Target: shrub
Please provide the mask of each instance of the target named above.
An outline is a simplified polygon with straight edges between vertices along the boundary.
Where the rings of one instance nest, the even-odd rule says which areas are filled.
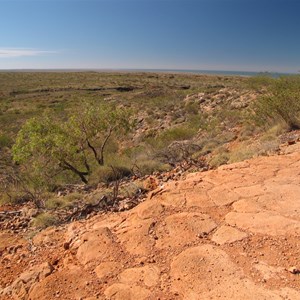
[[[14,204],[14,199],[10,196],[8,194],[4,193],[2,194],[1,192],[0,199],[0,205],[10,204]]]
[[[45,203],[45,207],[48,209],[52,209],[61,208],[70,207],[74,204],[72,203],[75,202],[78,200],[82,199],[83,195],[79,193],[75,192],[74,192],[61,197],[55,196],[48,199]]]
[[[136,164],[134,167],[134,173],[136,173],[136,175],[142,176],[151,174],[156,171],[166,171],[170,168],[169,165],[165,164],[153,159],[149,159],[147,160],[143,160],[136,162]]]
[[[10,147],[12,143],[12,141],[10,137],[4,134],[1,134],[0,137],[0,149],[6,147]]]
[[[179,127],[175,127],[168,129],[164,131],[158,136],[154,138],[151,137],[146,139],[146,142],[155,149],[163,149],[169,146],[172,142],[177,141],[181,141],[191,139],[197,133],[197,129],[193,128],[190,128],[186,126],[181,126]]]
[[[48,178],[53,178],[63,172],[67,172],[72,173],[81,179],[83,183],[88,183],[88,177],[91,173],[92,162],[96,162],[98,165],[103,166],[107,147],[110,146],[115,149],[116,147],[112,141],[113,136],[119,137],[130,129],[131,125],[128,112],[124,109],[106,105],[85,104],[79,108],[76,112],[63,121],[59,121],[52,114],[46,114],[41,118],[31,118],[22,127],[17,136],[16,142],[13,147],[13,158],[15,162],[31,168],[35,172],[39,171],[41,175],[47,173]]]
[[[262,126],[279,123],[277,121],[282,121],[286,123],[287,127],[291,130],[292,129],[300,129],[300,76],[290,76],[288,77],[284,77],[274,80],[270,86],[268,93],[257,100],[254,106],[254,110],[255,114],[254,118],[257,123]]]
[[[208,154],[215,150],[220,144],[219,140],[215,139],[207,139],[202,141],[202,149],[200,153],[198,154],[204,155]]]
[[[270,74],[266,73],[262,73],[264,74],[259,74],[259,75],[248,78],[248,82],[247,82],[250,88],[255,90],[259,91],[264,88],[266,88],[271,85],[274,79],[272,78]]]
[[[39,228],[43,229],[54,225],[58,223],[58,221],[55,216],[54,216],[49,213],[45,212],[38,215],[38,216],[33,219],[33,226]]]
[[[216,155],[209,161],[209,165],[214,168],[218,167],[227,163],[229,159],[229,154],[225,152],[223,153],[221,153]]]
[[[258,146],[254,144],[250,143],[241,143],[238,147],[232,150],[229,154],[229,158],[228,162],[231,163],[239,162],[244,160],[249,159],[253,157],[258,154]]]
[[[107,166],[102,166],[104,167],[99,167],[92,175],[90,179],[91,184],[92,183],[97,183],[102,182],[106,184],[108,184],[111,182],[122,179],[123,178],[132,175],[132,173],[130,169],[126,167],[122,166],[117,166],[113,167]]]

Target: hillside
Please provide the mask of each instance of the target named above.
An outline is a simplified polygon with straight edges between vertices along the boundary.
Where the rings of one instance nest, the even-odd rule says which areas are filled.
[[[83,197],[82,193],[74,193],[65,198],[57,197],[56,191],[63,190],[65,186],[80,184],[82,179],[72,172],[72,168],[86,173],[84,180],[93,189],[99,185],[103,185],[102,194],[110,194],[115,177],[122,179],[129,176],[143,178],[155,172],[163,172],[177,168],[185,172],[188,168],[192,171],[213,168],[226,163],[236,162],[257,155],[269,154],[278,150],[279,141],[278,136],[285,131],[284,126],[276,124],[266,132],[258,128],[250,117],[252,103],[264,92],[269,80],[227,76],[212,76],[192,74],[72,72],[66,73],[4,73],[0,74],[0,182],[0,204],[11,203],[18,204],[28,200],[36,203],[40,206],[52,209],[58,207],[74,208]],[[102,125],[102,117],[95,112],[101,112],[103,117],[110,111],[106,125],[106,132],[115,109],[126,112],[131,125],[129,132],[120,132],[122,125],[112,133],[104,149],[105,163],[99,165],[94,159],[94,153],[84,138],[83,128],[75,128],[79,120],[86,120],[86,124],[98,124],[90,128],[90,140],[94,149],[101,149],[101,141],[105,140],[105,128],[99,131]],[[22,129],[24,139],[19,142],[13,154],[12,148]],[[129,192],[125,191],[125,195],[133,196],[135,188],[131,187]],[[51,132],[64,132],[62,136],[51,136]],[[49,145],[57,145],[58,139],[62,143],[55,148],[49,148]],[[93,119],[88,119],[90,112],[94,111]],[[34,142],[29,138],[39,136]],[[33,131],[43,127],[39,133]],[[44,144],[38,142],[47,139]],[[92,203],[96,199],[87,199]]]
[[[299,191],[300,143],[281,148],[280,155],[258,158],[220,167],[216,170],[199,173],[191,173],[184,179],[170,181],[148,194],[148,199],[129,211],[103,214],[62,226],[52,227],[42,231],[29,240],[23,238],[23,233],[13,234],[8,230],[2,230],[0,234],[1,299],[123,299],[296,299],[300,298],[299,273],[299,241],[300,227],[298,195]]]

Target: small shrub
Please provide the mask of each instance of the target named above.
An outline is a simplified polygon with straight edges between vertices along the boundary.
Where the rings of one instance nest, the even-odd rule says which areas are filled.
[[[228,162],[231,163],[239,162],[244,160],[249,159],[253,157],[258,154],[258,149],[257,145],[250,144],[250,145],[246,143],[242,143],[241,145],[233,150],[229,153],[229,158]]]
[[[138,161],[133,171],[137,173],[137,175],[142,176],[151,174],[156,171],[163,172],[161,171],[166,171],[170,169],[170,166],[167,164],[162,163],[156,160],[152,160],[150,159],[148,160]]]
[[[190,102],[186,104],[185,109],[187,113],[193,115],[197,115],[200,109],[198,104],[197,106],[197,103]]]
[[[139,192],[145,189],[142,182],[132,182],[127,185],[120,188],[119,194],[122,196],[130,198],[133,197]]]
[[[210,139],[211,140],[207,139],[209,140],[204,140],[203,143],[201,153],[203,155],[209,154],[210,153],[217,148],[220,144],[220,142],[218,140]]]
[[[49,213],[45,212],[38,215],[38,216],[33,219],[33,223],[32,223],[34,227],[40,228],[42,229],[46,228],[50,226],[56,225],[58,222],[58,220],[52,215]]]
[[[248,82],[247,82],[249,87],[254,90],[259,91],[264,88],[266,88],[271,85],[274,79],[268,73],[264,73],[262,74],[248,78]]]
[[[175,128],[171,128],[163,132],[160,136],[161,141],[170,142],[174,141],[185,140],[190,138],[194,135],[193,134],[189,129],[190,128],[182,127],[177,127]]]
[[[122,166],[116,166],[112,168],[113,167],[107,166],[102,166],[104,167],[99,167],[92,175],[90,179],[90,183],[97,183],[102,182],[106,184],[110,184],[109,183],[123,178],[132,175],[132,173],[130,169],[126,167]]]
[[[261,140],[273,140],[277,138],[280,135],[284,133],[288,130],[287,124],[283,122],[279,122],[279,123],[269,129],[268,130],[261,138]]]
[[[238,140],[239,141],[245,141],[252,137],[255,133],[256,128],[254,127],[256,126],[252,126],[248,125],[243,127],[242,128],[239,135]]]
[[[273,84],[269,88],[268,95],[263,96],[256,101],[254,105],[254,110],[255,114],[254,118],[257,124],[261,126],[271,125],[275,124],[279,122],[285,122],[289,129],[300,129],[300,76],[293,76],[289,77],[284,77],[274,80]]]
[[[45,204],[45,208],[49,209],[53,209],[62,208],[66,206],[66,201],[61,197],[55,197],[48,199]]]
[[[4,134],[1,134],[0,137],[0,149],[6,147],[10,147],[12,144],[12,139],[8,136]]]
[[[61,197],[56,196],[52,197],[51,197],[46,201],[45,206],[48,209],[53,209],[62,208],[71,207],[75,201],[82,199],[83,195],[79,193],[75,192],[74,192]]]
[[[0,207],[1,205],[10,204],[14,204],[14,198],[10,197],[9,196],[8,194],[4,193],[0,195]]]
[[[229,161],[229,154],[225,152],[223,153],[221,153],[214,156],[213,157],[209,162],[209,165],[214,168],[218,167],[225,164]]]
[[[186,126],[182,126],[178,127],[175,127],[168,129],[163,132],[158,136],[154,138],[149,138],[145,141],[155,149],[161,149],[165,148],[175,141],[181,141],[190,139],[195,136],[196,132],[197,134],[197,129],[195,128],[190,128]]]

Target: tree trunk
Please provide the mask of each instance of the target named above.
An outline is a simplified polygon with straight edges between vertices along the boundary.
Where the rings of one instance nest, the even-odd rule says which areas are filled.
[[[90,149],[91,149],[96,160],[100,166],[103,166],[104,164],[104,153],[105,147],[114,129],[114,127],[110,128],[101,146],[99,153],[97,151],[95,147],[90,143],[89,139],[86,139],[87,144]]]
[[[70,164],[66,161],[65,160],[63,161],[64,167],[64,168],[69,170],[76,174],[76,175],[80,177],[81,181],[86,184],[88,183],[88,181],[85,176],[89,174],[88,172],[84,172],[80,171],[76,168]]]

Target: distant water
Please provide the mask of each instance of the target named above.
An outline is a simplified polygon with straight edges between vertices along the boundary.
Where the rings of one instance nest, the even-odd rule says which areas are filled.
[[[286,75],[293,75],[290,73],[285,73],[265,72],[260,72],[240,71],[236,71],[216,70],[192,70],[172,69],[122,69],[122,71],[141,72],[151,72],[172,73],[190,73],[194,74],[213,75],[218,75],[239,76],[243,76],[250,77],[260,75],[267,75],[273,77],[278,77]]]

